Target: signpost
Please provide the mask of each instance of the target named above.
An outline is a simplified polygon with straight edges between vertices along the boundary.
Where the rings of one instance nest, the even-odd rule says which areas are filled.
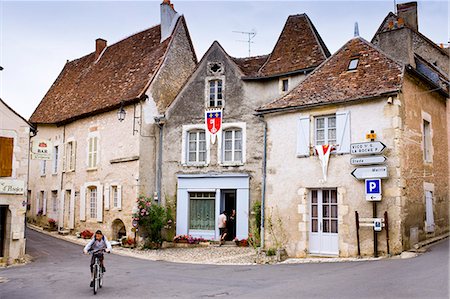
[[[365,165],[382,164],[386,162],[387,160],[387,158],[383,155],[374,155],[374,156],[354,157],[353,156],[350,160],[351,165]]]
[[[351,144],[351,154],[356,155],[377,154],[379,154],[383,152],[386,147],[386,145],[379,141],[370,141],[372,142],[355,143]]]
[[[364,179],[377,178],[387,178],[388,176],[388,171],[387,166],[371,166],[369,167],[362,167],[354,169],[352,173],[351,173],[356,179],[360,180]]]

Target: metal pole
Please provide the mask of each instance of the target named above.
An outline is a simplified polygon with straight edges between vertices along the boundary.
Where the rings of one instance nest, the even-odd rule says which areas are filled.
[[[385,224],[386,237],[387,249],[387,254],[390,255],[389,238],[389,231],[388,218],[388,214],[386,210],[384,214]]]
[[[373,232],[374,244],[374,257],[378,257],[378,250],[377,237],[377,233],[374,228]],[[377,210],[376,206],[376,202],[374,200],[373,203],[373,218],[376,218]]]
[[[356,230],[357,238],[357,243],[358,257],[360,257],[361,256],[360,251],[360,246],[359,229],[359,216],[357,211],[355,211]]]

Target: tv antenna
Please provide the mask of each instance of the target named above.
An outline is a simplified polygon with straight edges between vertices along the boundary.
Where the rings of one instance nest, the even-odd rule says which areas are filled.
[[[254,29],[253,28],[251,32],[241,31],[233,31],[234,33],[238,33],[242,34],[247,35],[247,39],[245,40],[236,40],[240,42],[244,42],[248,43],[248,55],[250,58],[251,54],[251,44],[254,43],[253,39],[256,35],[256,30]]]

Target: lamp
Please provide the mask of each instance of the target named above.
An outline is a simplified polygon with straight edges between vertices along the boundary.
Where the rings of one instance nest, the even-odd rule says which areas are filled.
[[[122,102],[120,107],[117,113],[118,120],[121,122],[125,120],[126,115],[126,111],[125,111],[123,106],[123,102]]]
[[[0,66],[0,71],[4,70],[2,69],[4,68]]]

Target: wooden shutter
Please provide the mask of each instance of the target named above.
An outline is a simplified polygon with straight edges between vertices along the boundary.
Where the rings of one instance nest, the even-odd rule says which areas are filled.
[[[426,215],[426,219],[425,224],[426,226],[425,231],[428,232],[434,232],[434,220],[433,201],[433,193],[430,191],[425,191],[425,195]]]
[[[14,139],[12,138],[0,137],[0,177],[11,177],[12,175],[13,155],[14,143]]]
[[[46,215],[47,213],[47,191],[44,191],[43,196],[43,215]]]
[[[297,143],[297,156],[300,157],[306,157],[310,155],[310,118],[308,114],[307,116],[303,116],[299,118],[298,124]]]
[[[75,191],[73,188],[71,191],[71,195],[69,205],[69,229],[74,229],[75,225]]]
[[[117,187],[117,207],[120,211],[122,208],[122,187],[123,186],[119,185]]]
[[[76,167],[76,157],[77,143],[78,142],[74,141],[72,143],[72,154],[71,152],[72,157],[72,161],[71,170],[75,171]]]
[[[86,187],[82,186],[80,189],[80,221],[85,221],[86,219]]]
[[[110,187],[107,183],[105,186],[104,197],[104,206],[105,210],[109,210],[110,208]]]
[[[336,141],[338,145],[337,148],[336,153],[342,154],[346,153],[350,153],[350,145],[351,141],[350,128],[350,113],[351,112],[347,111],[336,112],[336,131],[337,141]]]
[[[102,222],[103,220],[103,187],[102,185],[98,185],[97,190],[97,222]]]

